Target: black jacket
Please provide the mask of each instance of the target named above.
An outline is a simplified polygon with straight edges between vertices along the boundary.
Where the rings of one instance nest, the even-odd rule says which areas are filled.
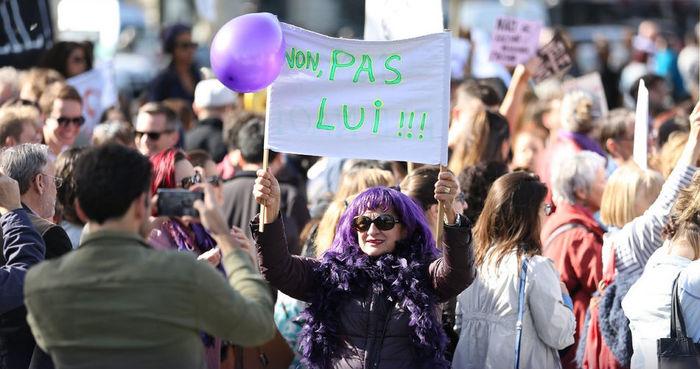
[[[223,139],[223,122],[217,118],[210,118],[199,121],[195,127],[186,133],[184,146],[186,150],[201,149],[207,151],[212,157],[217,164],[222,161],[227,153],[227,149]]]
[[[54,367],[50,357],[37,346],[26,320],[26,308],[22,306],[0,315],[0,369],[28,368],[33,369],[50,369]],[[25,206],[29,218],[36,231],[40,234],[46,245],[45,259],[57,258],[73,249],[69,237],[61,227],[34,214]],[[5,264],[4,257],[0,256],[0,263]]]
[[[236,226],[244,230],[249,238],[252,237],[248,224],[258,212],[259,208],[252,193],[256,177],[256,173],[252,171],[238,171],[232,179],[223,185],[223,195],[224,199],[223,212],[229,226]],[[299,255],[301,248],[299,235],[310,218],[306,202],[306,196],[295,185],[280,180],[281,201],[280,210],[286,226],[289,251],[295,255]]]

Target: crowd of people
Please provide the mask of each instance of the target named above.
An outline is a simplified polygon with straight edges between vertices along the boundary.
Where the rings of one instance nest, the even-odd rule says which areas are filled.
[[[570,369],[657,368],[657,340],[669,336],[673,302],[677,297],[689,339],[700,343],[700,215],[700,118],[697,35],[688,36],[683,51],[676,53],[654,23],[644,21],[630,46],[629,63],[617,73],[600,64],[608,102],[614,108],[605,116],[597,116],[590,91],[533,93],[529,83],[532,71],[520,64],[503,92],[489,80],[470,78],[453,82],[448,166],[434,166],[349,158],[313,157],[272,152],[264,164],[265,115],[194,64],[191,28],[178,23],[162,32],[163,49],[173,60],[137,99],[126,99],[106,110],[84,143],[83,97],[65,80],[92,69],[93,59],[90,43],[58,42],[27,72],[0,67],[0,208],[3,245],[0,261],[0,368],[349,368],[563,368]],[[159,201],[165,192],[197,193],[192,215],[165,214]],[[649,88],[649,136],[636,138],[634,106],[640,80]],[[648,141],[646,164],[632,161],[634,141]]]

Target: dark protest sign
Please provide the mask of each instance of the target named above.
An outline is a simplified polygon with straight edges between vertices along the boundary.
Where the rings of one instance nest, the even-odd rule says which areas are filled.
[[[493,32],[491,48],[489,60],[505,66],[513,66],[526,63],[536,52],[538,45],[541,26],[539,22],[523,20],[510,17],[499,17],[496,22]]]
[[[572,58],[569,46],[559,33],[556,33],[551,41],[538,50],[535,57],[527,63],[528,70],[532,71],[532,79],[537,84],[549,78],[563,75],[572,66]]]
[[[33,66],[44,51],[52,45],[53,37],[49,0],[0,0],[0,66],[13,66],[19,68],[25,68]]]

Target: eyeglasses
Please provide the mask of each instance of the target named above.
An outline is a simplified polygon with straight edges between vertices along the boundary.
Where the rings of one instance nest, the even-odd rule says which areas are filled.
[[[53,179],[54,184],[56,188],[57,189],[61,187],[63,183],[63,179],[60,177],[52,176],[48,174],[42,172],[38,174],[40,174],[44,175]]]
[[[55,119],[58,123],[61,126],[66,126],[71,123],[72,123],[80,127],[81,126],[85,123],[85,119],[84,116],[73,117],[69,117],[61,116]]]
[[[197,48],[198,44],[194,42],[178,42],[180,43],[176,43],[175,46],[177,48],[188,49],[192,49]]]
[[[140,140],[145,134],[150,140],[154,141],[158,141],[161,137],[163,134],[170,133],[173,131],[171,130],[165,130],[167,131],[159,132],[153,132],[135,131],[135,136],[137,140]]]
[[[183,189],[188,189],[194,185],[197,184],[202,183],[202,178],[200,174],[199,173],[195,173],[195,175],[188,177],[186,177],[182,179],[180,184]]]
[[[556,207],[555,205],[551,203],[548,203],[544,205],[544,212],[546,216],[550,216],[551,215],[556,211]]]
[[[382,214],[373,219],[367,216],[357,216],[352,219],[352,229],[358,232],[367,232],[373,223],[379,230],[386,231],[393,229],[396,223],[397,224],[401,222],[393,216],[389,214]]]

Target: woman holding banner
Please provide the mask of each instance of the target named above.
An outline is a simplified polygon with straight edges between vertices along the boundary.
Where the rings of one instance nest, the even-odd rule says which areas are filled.
[[[331,368],[446,368],[450,365],[444,358],[446,338],[438,317],[438,304],[456,295],[469,285],[474,278],[470,226],[464,217],[452,209],[459,187],[452,173],[442,171],[435,185],[435,198],[441,202],[445,214],[443,255],[438,258],[439,253],[422,211],[410,198],[396,190],[384,187],[376,187],[365,190],[352,200],[340,219],[337,234],[329,250],[318,260],[291,256],[287,250],[283,223],[279,216],[280,192],[278,181],[269,173],[260,169],[253,192],[257,202],[265,206],[268,218],[263,232],[258,232],[258,219],[253,219],[252,228],[264,277],[276,288],[288,295],[311,304],[304,314],[305,324],[300,337],[300,347],[304,362],[310,369]]]

